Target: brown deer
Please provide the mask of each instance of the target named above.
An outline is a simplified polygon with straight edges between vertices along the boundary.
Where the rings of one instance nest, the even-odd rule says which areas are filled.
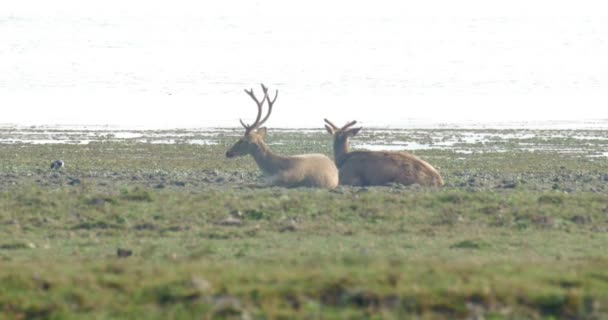
[[[328,120],[324,119],[326,123],[325,128],[333,137],[335,162],[339,170],[339,184],[359,186],[386,185],[392,183],[399,183],[405,185],[418,184],[422,186],[439,187],[443,185],[443,180],[438,171],[426,162],[413,155],[406,152],[372,151],[359,151],[349,152],[349,139],[357,134],[362,128],[351,128],[357,121],[352,121],[339,128]]]
[[[231,158],[248,154],[252,155],[258,166],[267,178],[270,185],[289,187],[308,187],[335,188],[338,184],[338,171],[331,159],[322,154],[310,154],[290,156],[282,156],[274,154],[266,144],[264,140],[267,131],[265,127],[261,127],[269,117],[278,95],[278,89],[273,99],[268,96],[268,88],[261,84],[264,96],[260,101],[256,97],[252,89],[244,91],[257,103],[258,113],[253,125],[247,125],[240,119],[241,124],[245,129],[244,137],[238,140],[226,153],[226,157]],[[261,120],[263,104],[266,100],[268,107],[268,114]]]

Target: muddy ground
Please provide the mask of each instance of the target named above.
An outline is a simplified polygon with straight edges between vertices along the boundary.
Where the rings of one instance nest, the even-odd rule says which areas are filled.
[[[233,161],[224,158],[223,153],[242,134],[240,129],[170,130],[124,130],[37,128],[9,128],[0,128],[1,155],[0,188],[33,183],[42,186],[78,185],[83,183],[100,188],[134,184],[155,188],[180,188],[193,191],[209,188],[238,188],[244,185],[263,185],[264,181],[250,156]],[[505,189],[520,188],[534,190],[560,190],[566,192],[606,192],[608,183],[608,131],[599,130],[430,129],[404,130],[366,129],[352,141],[353,149],[394,150],[411,152],[423,158],[440,170],[448,188],[485,189]],[[277,153],[288,154],[315,152],[332,153],[330,137],[319,129],[277,129],[270,131],[268,143]],[[64,159],[66,166],[60,170],[52,170],[48,167],[53,159]],[[406,186],[392,186],[399,189]]]

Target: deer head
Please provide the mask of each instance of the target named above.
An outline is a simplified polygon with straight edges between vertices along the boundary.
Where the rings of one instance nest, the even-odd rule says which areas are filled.
[[[226,153],[226,157],[231,158],[248,154],[252,154],[261,144],[263,144],[266,133],[266,128],[261,126],[266,122],[272,112],[272,108],[278,96],[278,90],[276,90],[275,97],[271,100],[268,96],[268,88],[262,84],[261,85],[264,96],[260,101],[254,94],[253,89],[245,90],[245,91],[256,103],[258,110],[256,118],[253,124],[250,125],[246,124],[240,118],[239,120],[241,124],[245,129],[245,133],[243,137],[236,142]],[[261,120],[263,105],[265,101],[268,103],[268,112],[265,117]]]
[[[335,125],[330,121],[328,119],[324,119],[325,123],[326,121],[325,127],[329,134],[333,135],[334,141],[334,150],[343,149],[347,145],[348,139],[356,135],[363,127],[354,128],[350,128],[358,122],[356,121],[350,121],[340,128]]]

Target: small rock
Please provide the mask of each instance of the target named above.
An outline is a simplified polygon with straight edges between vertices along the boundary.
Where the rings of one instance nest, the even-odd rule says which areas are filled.
[[[214,313],[216,316],[225,317],[240,315],[242,312],[242,306],[241,302],[238,298],[230,296],[220,296],[215,298],[213,302],[214,306]]]
[[[243,217],[243,213],[239,210],[233,210],[229,213],[235,218],[241,218]]]
[[[37,273],[35,273],[32,277],[32,278],[37,285],[42,289],[45,291],[48,291],[51,287],[51,283],[48,281],[44,279]]]
[[[389,295],[383,298],[381,303],[384,308],[393,309],[393,310],[399,308],[401,301],[400,297],[397,295]]]
[[[54,170],[56,170],[60,169],[64,167],[64,161],[62,160],[55,160],[51,162],[51,164],[50,168]]]
[[[588,216],[587,216],[576,215],[569,219],[574,223],[577,224],[587,224],[592,223],[592,218]]]
[[[541,227],[547,228],[551,228],[555,226],[555,219],[552,217],[544,215],[542,215],[538,216],[532,217],[532,222]]]
[[[190,281],[191,286],[196,289],[200,292],[207,292],[211,290],[211,285],[206,279],[193,276]]]
[[[608,233],[608,227],[594,226],[591,230],[591,231],[601,233]]]
[[[173,225],[175,226],[171,226],[164,229],[166,231],[176,232],[180,232],[190,230],[190,226],[186,225]]]
[[[511,181],[503,180],[501,184],[500,186],[499,184],[499,188],[507,189],[511,189],[516,188],[518,184],[517,183],[516,181]]]
[[[131,256],[133,253],[133,251],[129,249],[119,248],[118,248],[116,253],[118,257],[123,258],[125,258]]]
[[[140,223],[142,224],[138,224],[133,227],[134,229],[139,231],[144,230],[156,230],[157,228],[157,226],[151,223]]]
[[[293,219],[289,219],[291,220],[283,224],[279,230],[281,232],[294,232],[298,230],[298,227],[296,221]]]
[[[217,225],[226,226],[241,226],[243,223],[241,219],[235,218],[231,216],[216,222]]]

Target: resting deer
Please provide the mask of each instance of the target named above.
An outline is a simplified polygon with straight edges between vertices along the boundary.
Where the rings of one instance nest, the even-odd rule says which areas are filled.
[[[270,185],[289,187],[308,187],[335,188],[338,184],[338,172],[336,166],[327,156],[320,154],[310,154],[290,156],[282,156],[274,154],[266,144],[264,140],[267,131],[265,127],[261,127],[269,117],[278,95],[278,89],[272,101],[268,95],[268,89],[262,84],[264,96],[260,101],[254,94],[252,89],[244,91],[257,103],[258,113],[253,125],[247,125],[240,119],[241,124],[245,129],[245,135],[226,152],[226,157],[231,158],[248,154],[252,155],[258,166],[267,177]],[[266,100],[268,107],[268,114],[261,120],[263,104]]]
[[[359,151],[349,152],[348,140],[359,132],[362,128],[351,128],[357,121],[352,121],[339,128],[325,118],[325,128],[333,137],[335,162],[339,169],[339,184],[359,186],[382,185],[393,183],[399,183],[405,185],[418,184],[422,186],[428,186],[439,187],[443,185],[443,181],[436,169],[426,162],[411,154],[404,152],[372,151]]]

